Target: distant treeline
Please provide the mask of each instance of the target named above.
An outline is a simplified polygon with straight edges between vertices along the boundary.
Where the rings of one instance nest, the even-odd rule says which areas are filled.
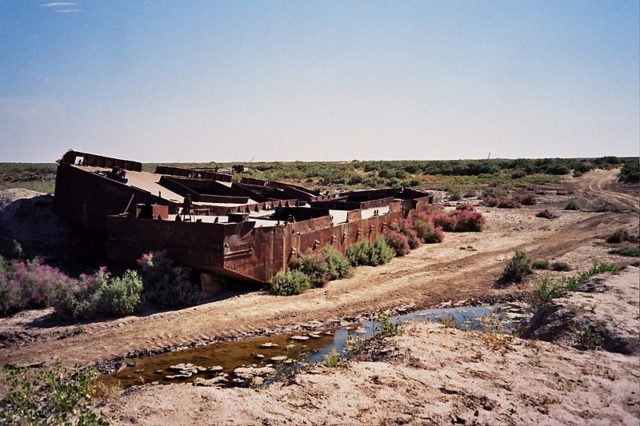
[[[630,183],[635,183],[640,182],[640,162],[634,160],[631,161],[626,161],[624,164],[620,174],[620,181]]]
[[[560,159],[562,158],[526,159],[449,160],[435,161],[366,161],[334,162],[261,162],[245,163],[246,171],[236,176],[249,176],[270,180],[284,180],[308,184],[317,188],[328,188],[398,186],[416,186],[435,183],[428,177],[442,177],[437,181],[464,184],[485,184],[491,181],[531,183],[548,183],[557,177],[571,173],[578,176],[594,168],[609,168],[622,166],[621,180],[625,182],[638,182],[639,168],[639,158],[621,158],[613,156],[595,158]],[[0,189],[15,187],[26,188],[44,192],[52,192],[54,186],[56,163],[0,163]],[[234,163],[209,163],[175,163],[169,164],[181,167],[230,170]],[[145,163],[144,170],[151,171],[155,170],[156,163]]]
[[[624,163],[637,163],[638,159],[623,159],[611,156],[591,159],[563,159],[557,158],[535,159],[456,160],[430,161],[356,161],[339,163],[335,162],[284,162],[250,163],[248,174],[269,179],[287,179],[299,181],[317,181],[321,185],[356,185],[377,186],[384,181],[393,185],[399,183],[410,186],[414,186],[420,183],[419,177],[428,175],[451,176],[487,176],[506,175],[514,180],[533,175],[546,175],[559,176],[571,173],[578,176],[592,169],[618,167]]]

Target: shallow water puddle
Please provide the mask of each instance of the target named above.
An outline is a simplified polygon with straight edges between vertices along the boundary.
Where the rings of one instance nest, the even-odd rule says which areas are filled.
[[[297,334],[288,334],[258,337],[218,343],[146,357],[128,359],[126,367],[115,373],[100,375],[99,380],[108,385],[117,385],[121,387],[153,383],[160,384],[194,382],[204,384],[212,384],[216,381],[219,386],[247,386],[255,377],[259,377],[260,382],[279,373],[284,373],[293,369],[299,362],[314,363],[322,362],[327,354],[334,349],[340,351],[344,349],[349,337],[364,339],[372,338],[380,330],[380,324],[373,320],[357,324],[321,330],[301,331]],[[471,329],[483,329],[487,323],[482,318],[496,315],[504,320],[499,306],[476,306],[439,309],[428,309],[395,316],[390,319],[392,323],[397,324],[407,321],[437,321],[443,318],[454,318],[456,326]],[[502,321],[508,328],[510,323]],[[237,367],[247,367],[246,371]]]

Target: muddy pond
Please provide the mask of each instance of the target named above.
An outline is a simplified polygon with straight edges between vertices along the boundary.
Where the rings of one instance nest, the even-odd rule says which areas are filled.
[[[322,362],[331,350],[343,351],[349,339],[369,339],[380,331],[382,324],[375,319],[340,327],[301,331],[297,334],[285,334],[266,336],[216,343],[152,356],[126,359],[126,366],[115,373],[100,375],[99,380],[108,385],[116,385],[124,388],[136,385],[151,384],[188,383],[222,386],[244,386],[272,381],[282,374],[289,374],[301,365]],[[408,321],[455,321],[456,326],[471,329],[485,329],[487,325],[499,323],[503,327],[511,327],[511,320],[519,315],[516,307],[495,305],[421,310],[391,317],[390,322],[396,325]]]

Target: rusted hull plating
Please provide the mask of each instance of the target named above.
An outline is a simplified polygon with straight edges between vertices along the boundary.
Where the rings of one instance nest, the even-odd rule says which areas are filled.
[[[319,252],[326,246],[332,246],[344,254],[349,246],[366,239],[373,240],[384,233],[391,224],[399,222],[416,208],[421,209],[428,205],[428,198],[412,200],[414,204],[410,210],[403,209],[403,202],[395,201],[389,204],[388,214],[361,219],[359,210],[348,211],[346,223],[333,224],[331,217],[327,216],[269,227],[255,227],[253,222],[244,221],[234,224],[188,223],[136,219],[122,216],[110,216],[107,221],[107,254],[112,260],[131,265],[142,253],[163,249],[177,262],[222,276],[257,282],[269,282],[278,271],[286,268],[289,263],[299,255],[309,252]]]

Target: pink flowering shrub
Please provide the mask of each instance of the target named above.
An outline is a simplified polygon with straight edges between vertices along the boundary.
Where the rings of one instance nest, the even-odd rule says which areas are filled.
[[[474,208],[473,204],[467,203],[463,203],[465,204],[461,204],[457,205],[455,210],[458,211],[475,211],[475,206]]]
[[[0,257],[0,296],[0,317],[25,309],[46,307],[51,306],[58,294],[73,286],[74,280],[70,278],[55,268],[43,264],[37,259],[26,262],[19,260],[5,260]]]
[[[421,211],[414,214],[414,220],[421,220],[431,224],[435,228],[440,228],[444,231],[455,231],[455,217],[445,211],[441,208],[433,208],[426,211]]]
[[[473,206],[469,204],[460,204],[453,212],[447,213],[444,209],[439,206],[430,206],[429,210],[415,212],[413,216],[414,224],[422,222],[426,222],[434,228],[435,232],[442,235],[434,239],[431,235],[430,230],[423,225],[418,225],[422,231],[418,231],[418,236],[425,241],[439,242],[443,240],[444,236],[441,231],[452,232],[480,232],[485,224],[485,219],[480,212],[477,212]],[[429,234],[429,238],[424,237]]]
[[[410,253],[410,248],[407,236],[399,232],[392,230],[388,230],[384,235],[386,243],[395,251],[396,256],[400,257]]]
[[[142,290],[142,282],[135,271],[127,271],[120,277],[111,278],[105,267],[90,275],[83,274],[77,279],[69,277],[56,268],[43,264],[38,258],[30,261],[14,260],[6,260],[0,257],[0,316],[5,316],[25,309],[54,307],[56,316],[66,320],[89,319],[101,316],[126,315],[133,313],[138,307]]]
[[[484,201],[485,205],[490,207],[505,208],[521,208],[521,203],[517,200],[511,197],[507,197],[487,196]]]
[[[485,219],[480,212],[473,210],[464,209],[466,210],[457,210],[451,215],[455,218],[455,223],[454,232],[481,232],[485,223]]]
[[[415,249],[419,247],[421,243],[420,239],[417,234],[413,221],[409,219],[403,219],[398,225],[394,227],[392,225],[392,229],[399,232],[404,235],[407,239],[409,247],[411,250]]]

